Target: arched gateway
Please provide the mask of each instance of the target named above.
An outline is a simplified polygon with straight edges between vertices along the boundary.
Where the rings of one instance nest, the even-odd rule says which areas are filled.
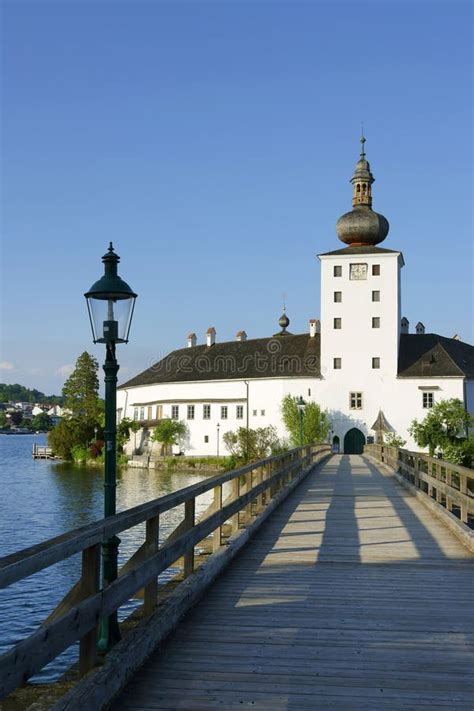
[[[356,428],[351,428],[346,434],[344,438],[344,454],[362,454],[365,441],[365,436],[360,430]]]

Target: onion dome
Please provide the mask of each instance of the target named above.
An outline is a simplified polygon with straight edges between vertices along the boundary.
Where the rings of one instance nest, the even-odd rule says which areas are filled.
[[[389,223],[384,216],[372,210],[372,195],[371,186],[375,180],[370,169],[370,165],[365,156],[364,145],[366,140],[363,135],[360,140],[362,145],[361,153],[350,182],[353,184],[353,210],[340,217],[336,225],[336,230],[340,240],[350,246],[373,246],[383,241],[389,232]]]
[[[276,336],[281,336],[292,335],[287,329],[290,323],[290,321],[286,313],[286,308],[284,305],[283,310],[283,312],[278,322],[281,329],[281,331],[273,335]]]
[[[290,321],[286,313],[286,309],[284,306],[282,315],[279,320],[279,325],[284,331],[289,325]]]

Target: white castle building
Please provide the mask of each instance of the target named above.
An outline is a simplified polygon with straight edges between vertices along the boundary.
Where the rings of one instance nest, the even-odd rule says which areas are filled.
[[[279,320],[280,331],[271,337],[248,339],[244,331],[237,332],[235,341],[218,343],[215,328],[208,328],[203,345],[198,345],[195,333],[188,335],[187,347],[173,352],[151,367],[120,386],[118,393],[118,416],[139,420],[144,427],[138,439],[146,447],[147,433],[160,419],[168,417],[186,421],[189,433],[182,448],[187,455],[215,455],[218,450],[223,454],[222,435],[243,426],[252,428],[274,425],[282,438],[287,436],[280,410],[283,397],[288,394],[316,402],[327,411],[331,421],[331,439],[345,453],[359,453],[365,441],[373,441],[379,431],[393,431],[408,441],[406,447],[417,449],[407,430],[413,419],[422,419],[436,401],[452,398],[461,399],[470,413],[474,411],[474,347],[459,340],[428,333],[420,322],[410,334],[408,320],[401,315],[401,271],[405,259],[400,251],[379,247],[389,232],[388,220],[372,210],[372,185],[374,181],[361,138],[362,151],[353,176],[353,209],[338,220],[336,230],[345,247],[318,256],[321,262],[321,320],[311,319],[307,333],[295,335],[288,332],[289,320],[285,312]]]

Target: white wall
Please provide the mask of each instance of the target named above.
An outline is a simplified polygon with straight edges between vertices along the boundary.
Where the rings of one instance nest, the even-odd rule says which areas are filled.
[[[417,449],[416,445],[407,432],[413,419],[422,420],[429,410],[423,408],[423,391],[418,388],[433,387],[435,401],[457,397],[463,399],[463,378],[439,378],[435,379],[417,378],[402,379],[387,375],[380,371],[371,371],[363,372],[353,371],[337,381],[329,377],[323,380],[315,378],[281,378],[249,380],[249,427],[253,429],[270,425],[275,426],[280,437],[288,437],[281,416],[281,402],[286,394],[301,396],[307,401],[315,401],[324,409],[328,410],[334,435],[339,436],[341,445],[348,430],[355,426],[367,436],[374,436],[374,432],[370,429],[381,409],[393,430],[407,441],[407,447]],[[179,419],[185,421],[189,429],[189,438],[183,448],[186,454],[193,456],[214,456],[217,452],[217,423],[220,424],[220,455],[227,454],[222,439],[224,433],[247,425],[246,402],[247,387],[245,381],[214,381],[195,383],[162,384],[128,389],[128,406],[123,415],[133,419],[133,408],[138,403],[155,403],[159,400],[167,400],[163,405],[163,417],[171,417],[171,404],[179,405]],[[350,391],[362,392],[362,410],[351,410],[349,406]],[[187,420],[187,403],[195,405],[195,420]],[[203,403],[211,405],[211,416],[209,420],[203,420]],[[124,407],[125,391],[118,391],[118,407]],[[236,419],[236,405],[243,405],[243,419]],[[221,419],[221,408],[225,404],[228,409],[228,419]],[[474,387],[470,401],[474,406]],[[140,433],[136,440],[140,443]]]
[[[338,382],[345,388],[348,374],[368,372],[372,370],[372,357],[380,357],[380,373],[394,377],[397,371],[399,332],[400,326],[399,253],[382,254],[340,255],[321,255],[321,373],[324,378],[330,378],[337,387]],[[359,280],[349,279],[351,264],[367,264],[367,278]],[[334,370],[333,358],[342,358],[342,370]],[[334,317],[342,318],[342,326],[340,330],[334,328]],[[341,303],[334,302],[334,294],[337,290],[343,293]],[[372,317],[380,317],[380,328],[372,328]],[[380,302],[372,302],[373,290],[380,291]],[[342,266],[342,276],[333,276],[334,266]],[[380,265],[380,276],[372,275],[372,265]]]

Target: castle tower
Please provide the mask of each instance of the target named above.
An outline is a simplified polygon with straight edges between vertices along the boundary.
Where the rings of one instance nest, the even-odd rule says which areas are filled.
[[[362,135],[362,149],[351,180],[353,187],[353,209],[338,220],[336,228],[339,238],[346,247],[319,256],[321,263],[321,372],[323,377],[340,387],[348,401],[352,392],[362,393],[366,390],[374,390],[374,383],[387,377],[393,378],[397,372],[398,349],[400,328],[400,269],[403,265],[403,257],[400,252],[378,246],[388,235],[389,224],[385,217],[372,209],[372,186],[374,179],[364,151],[365,139]]]

